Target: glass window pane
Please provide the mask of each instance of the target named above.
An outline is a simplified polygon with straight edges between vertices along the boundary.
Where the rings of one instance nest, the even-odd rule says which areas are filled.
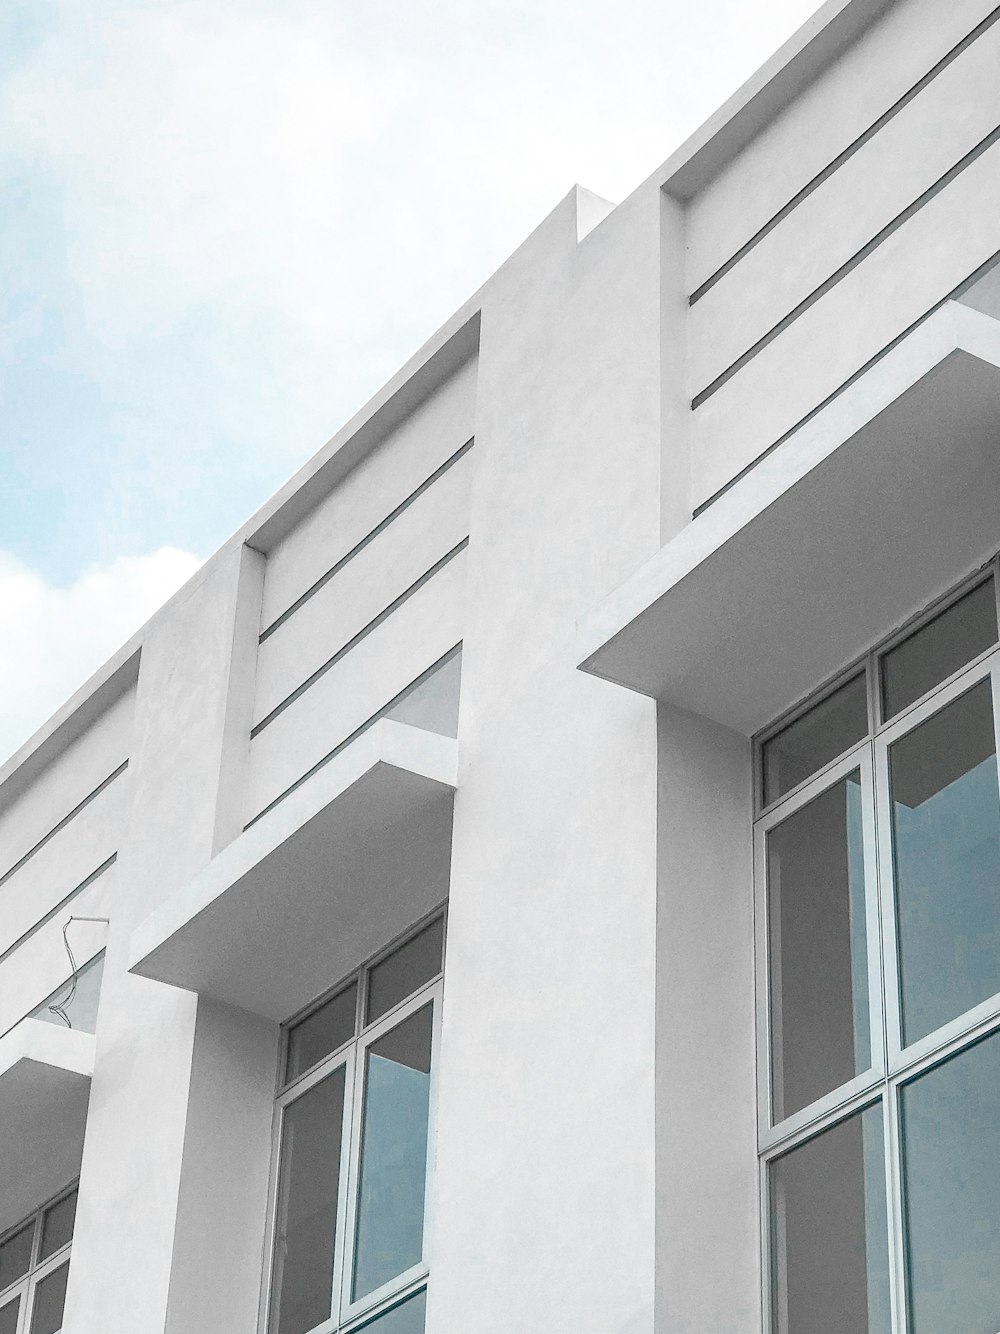
[[[462,655],[460,647],[434,667],[425,678],[409,688],[386,713],[387,718],[447,736],[457,737]]]
[[[770,1169],[773,1331],[780,1334],[890,1334],[887,1221],[882,1110],[879,1104],[842,1122],[777,1160]]]
[[[34,1010],[28,1017],[90,1033],[95,1032],[104,961],[103,952],[81,968],[75,978],[64,983]]]
[[[1000,1266],[997,1249],[1000,1238],[1000,1037],[996,1035],[936,1067],[903,1089],[902,1106],[904,1183],[908,1239],[907,1273],[911,1334],[969,1334],[1000,1330]]]
[[[44,1218],[40,1258],[44,1260],[72,1240],[77,1203],[77,1191],[75,1190],[47,1210]]]
[[[31,1261],[31,1254],[34,1231],[33,1221],[7,1237],[0,1245],[0,1292],[28,1272]]]
[[[360,1181],[358,1199],[352,1301],[361,1298],[420,1261],[422,1254],[427,1151],[432,1020],[432,1007],[428,1004],[370,1046],[367,1055]]]
[[[437,975],[442,969],[443,938],[444,925],[442,919],[438,919],[369,971],[366,1013],[366,1023],[372,1023]]]
[[[304,1334],[331,1315],[332,1289],[346,1072],[342,1066],[286,1107],[283,1117],[269,1331],[273,1334]]]
[[[360,1328],[370,1334],[425,1334],[426,1289],[421,1291]]]
[[[868,1069],[871,1063],[861,782],[858,770],[835,784],[767,833],[767,915],[769,946],[772,1082],[775,1122],[780,1121]]]
[[[69,1267],[68,1261],[38,1282],[34,1292],[30,1330],[32,1334],[58,1334],[62,1326]]]
[[[354,1036],[356,1025],[357,985],[353,983],[289,1029],[285,1080],[290,1082],[346,1043]]]
[[[867,688],[863,672],[839,688],[765,743],[763,749],[764,803],[769,804],[851,748],[868,734]]]
[[[0,1334],[16,1334],[18,1317],[20,1305],[20,1297],[18,1296],[0,1309]]]
[[[892,717],[997,642],[997,621],[996,600],[992,580],[988,580],[918,630],[885,655],[882,662],[883,711],[886,719]]]
[[[987,679],[946,707],[890,747],[890,761],[897,925],[899,939],[902,1021],[904,1046],[929,1033],[1000,991],[1000,808],[991,689]]]

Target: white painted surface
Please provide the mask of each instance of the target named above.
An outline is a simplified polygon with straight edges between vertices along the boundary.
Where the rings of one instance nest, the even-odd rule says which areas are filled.
[[[130,942],[130,970],[278,1021],[285,1020],[447,898],[452,826],[452,798],[458,772],[455,740],[382,719],[263,817],[139,925]]]
[[[18,819],[0,819],[0,844],[16,859],[128,752],[127,811],[102,824],[98,802],[9,882],[16,919],[34,925],[51,886],[70,883],[90,826],[117,830],[118,864],[79,900],[111,917],[66,1325],[68,1334],[246,1334],[257,1313],[278,1020],[351,970],[447,894],[447,838],[454,831],[430,1244],[429,1334],[694,1334],[753,1331],[758,1321],[747,748],[743,733],[922,600],[996,534],[995,436],[997,325],[972,311],[935,314],[692,524],[690,513],[1000,246],[996,152],[979,160],[692,415],[686,284],[704,277],[987,12],[989,0],[834,0],[661,172],[616,209],[577,189],[403,370],[129,643],[121,658],[4,769],[3,793],[21,792]],[[989,120],[992,37],[904,112],[706,300],[695,375],[709,374],[866,235]],[[368,754],[390,724],[372,727],[244,834],[241,827],[461,639],[464,643],[457,777],[449,739],[419,738],[450,757],[447,778]],[[649,688],[687,652],[684,704],[730,723],[728,729],[653,703],[576,671],[576,623],[590,654],[616,635],[649,630],[648,613],[686,583],[695,592],[652,627],[629,685]],[[0,964],[0,1014],[17,1018],[47,993],[60,947],[57,915]],[[414,579],[445,541],[469,531],[469,546],[250,741],[250,727]],[[475,433],[476,447],[257,649],[256,637]],[[172,942],[171,980],[205,987],[202,996],[127,971],[134,934],[145,959]],[[142,651],[138,689],[107,716],[109,681]],[[12,1200],[25,1213],[57,1186],[37,1165]],[[427,793],[438,786],[422,835],[398,837]]]
[[[982,38],[958,57],[883,129],[801,203],[700,300],[691,310],[691,387],[696,392],[705,388],[935,183],[1000,124],[1000,23],[996,23]]]
[[[836,62],[804,85],[800,92],[703,190],[690,207],[689,292],[700,286],[790,200],[927,73],[994,8],[992,0],[956,0],[944,6],[937,0],[905,0],[887,5],[859,41],[844,50]]]
[[[463,364],[441,384],[309,514],[269,553],[260,628],[265,629],[474,435],[477,363],[474,357]]]
[[[694,414],[692,507],[704,503],[919,318],[1000,249],[1000,142],[972,163],[952,182],[719,389]]]
[[[760,1299],[756,1153],[754,1000],[750,750],[746,738],[667,706],[658,707],[659,780],[657,854],[657,917],[656,1082],[657,1098],[656,1257],[658,1328],[673,1334],[745,1334],[760,1327]]]
[[[462,639],[467,552],[460,552],[344,657],[337,662],[255,736],[251,746],[245,818],[246,824],[266,807]]]
[[[0,1234],[70,1182],[79,1170],[94,1059],[94,1037],[28,1018],[0,1040],[0,1124],[4,1125],[0,1148]]]
[[[79,916],[108,917],[115,899],[115,866],[112,865],[67,905],[34,931],[0,963],[0,1034],[5,1032],[38,1005],[70,976],[70,965],[64,944],[63,927],[71,914]],[[75,922],[69,928],[69,938],[78,966],[82,966],[105,946],[108,926],[100,922]]]
[[[42,771],[18,799],[5,806],[0,814],[0,876],[26,855],[103,782],[127,760],[135,691],[129,690],[115,701],[78,739]]]
[[[469,452],[456,463],[260,644],[253,720],[256,725],[306,679],[318,670],[469,534],[469,499],[475,456]]]
[[[576,674],[566,647],[576,615],[658,541],[658,198],[653,191],[605,220],[577,247],[575,194],[566,199],[499,274],[483,312],[472,529],[459,736],[460,754],[445,980],[428,1334],[543,1330],[582,1334],[648,1334],[653,1328],[653,971],[655,882],[655,736],[652,705]]]
[[[1000,321],[949,302],[861,381],[743,478],[581,623],[580,656],[586,668],[750,735],[992,554],[1000,544],[1000,516],[996,504],[1000,467],[995,444],[1000,425]]]
[[[0,888],[0,951],[7,949],[117,851],[128,802],[128,775],[126,771],[83,808],[75,818],[40,848]]]

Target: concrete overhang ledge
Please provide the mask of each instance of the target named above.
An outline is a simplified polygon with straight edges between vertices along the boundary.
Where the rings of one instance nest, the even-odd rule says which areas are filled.
[[[132,935],[130,954],[131,972],[194,991],[277,1021],[290,1016],[447,898],[454,794],[457,778],[457,743],[453,739],[385,719],[371,727],[222,850],[203,871],[150,915]]]
[[[787,440],[763,458],[578,625],[578,660],[581,669],[750,735],[869,648],[871,644],[991,556],[1000,542],[1000,322],[955,302],[947,302]]]
[[[40,1202],[63,1187],[79,1173],[94,1062],[95,1040],[92,1035],[34,1019],[24,1019],[0,1039],[0,1125],[3,1129],[3,1150],[0,1154],[0,1234],[36,1208]]]

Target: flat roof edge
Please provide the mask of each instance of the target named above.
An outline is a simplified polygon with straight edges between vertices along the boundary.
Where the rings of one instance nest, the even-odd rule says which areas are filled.
[[[895,0],[827,0],[748,80],[668,158],[652,177],[665,192],[682,202],[691,199],[808,85],[863,33]]]

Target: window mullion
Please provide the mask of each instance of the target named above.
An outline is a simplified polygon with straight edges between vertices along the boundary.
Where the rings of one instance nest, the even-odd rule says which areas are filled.
[[[893,1330],[902,1332],[908,1329],[905,1242],[905,1231],[899,1105],[899,1079],[890,1079],[883,1098],[888,1202],[890,1306]]]

